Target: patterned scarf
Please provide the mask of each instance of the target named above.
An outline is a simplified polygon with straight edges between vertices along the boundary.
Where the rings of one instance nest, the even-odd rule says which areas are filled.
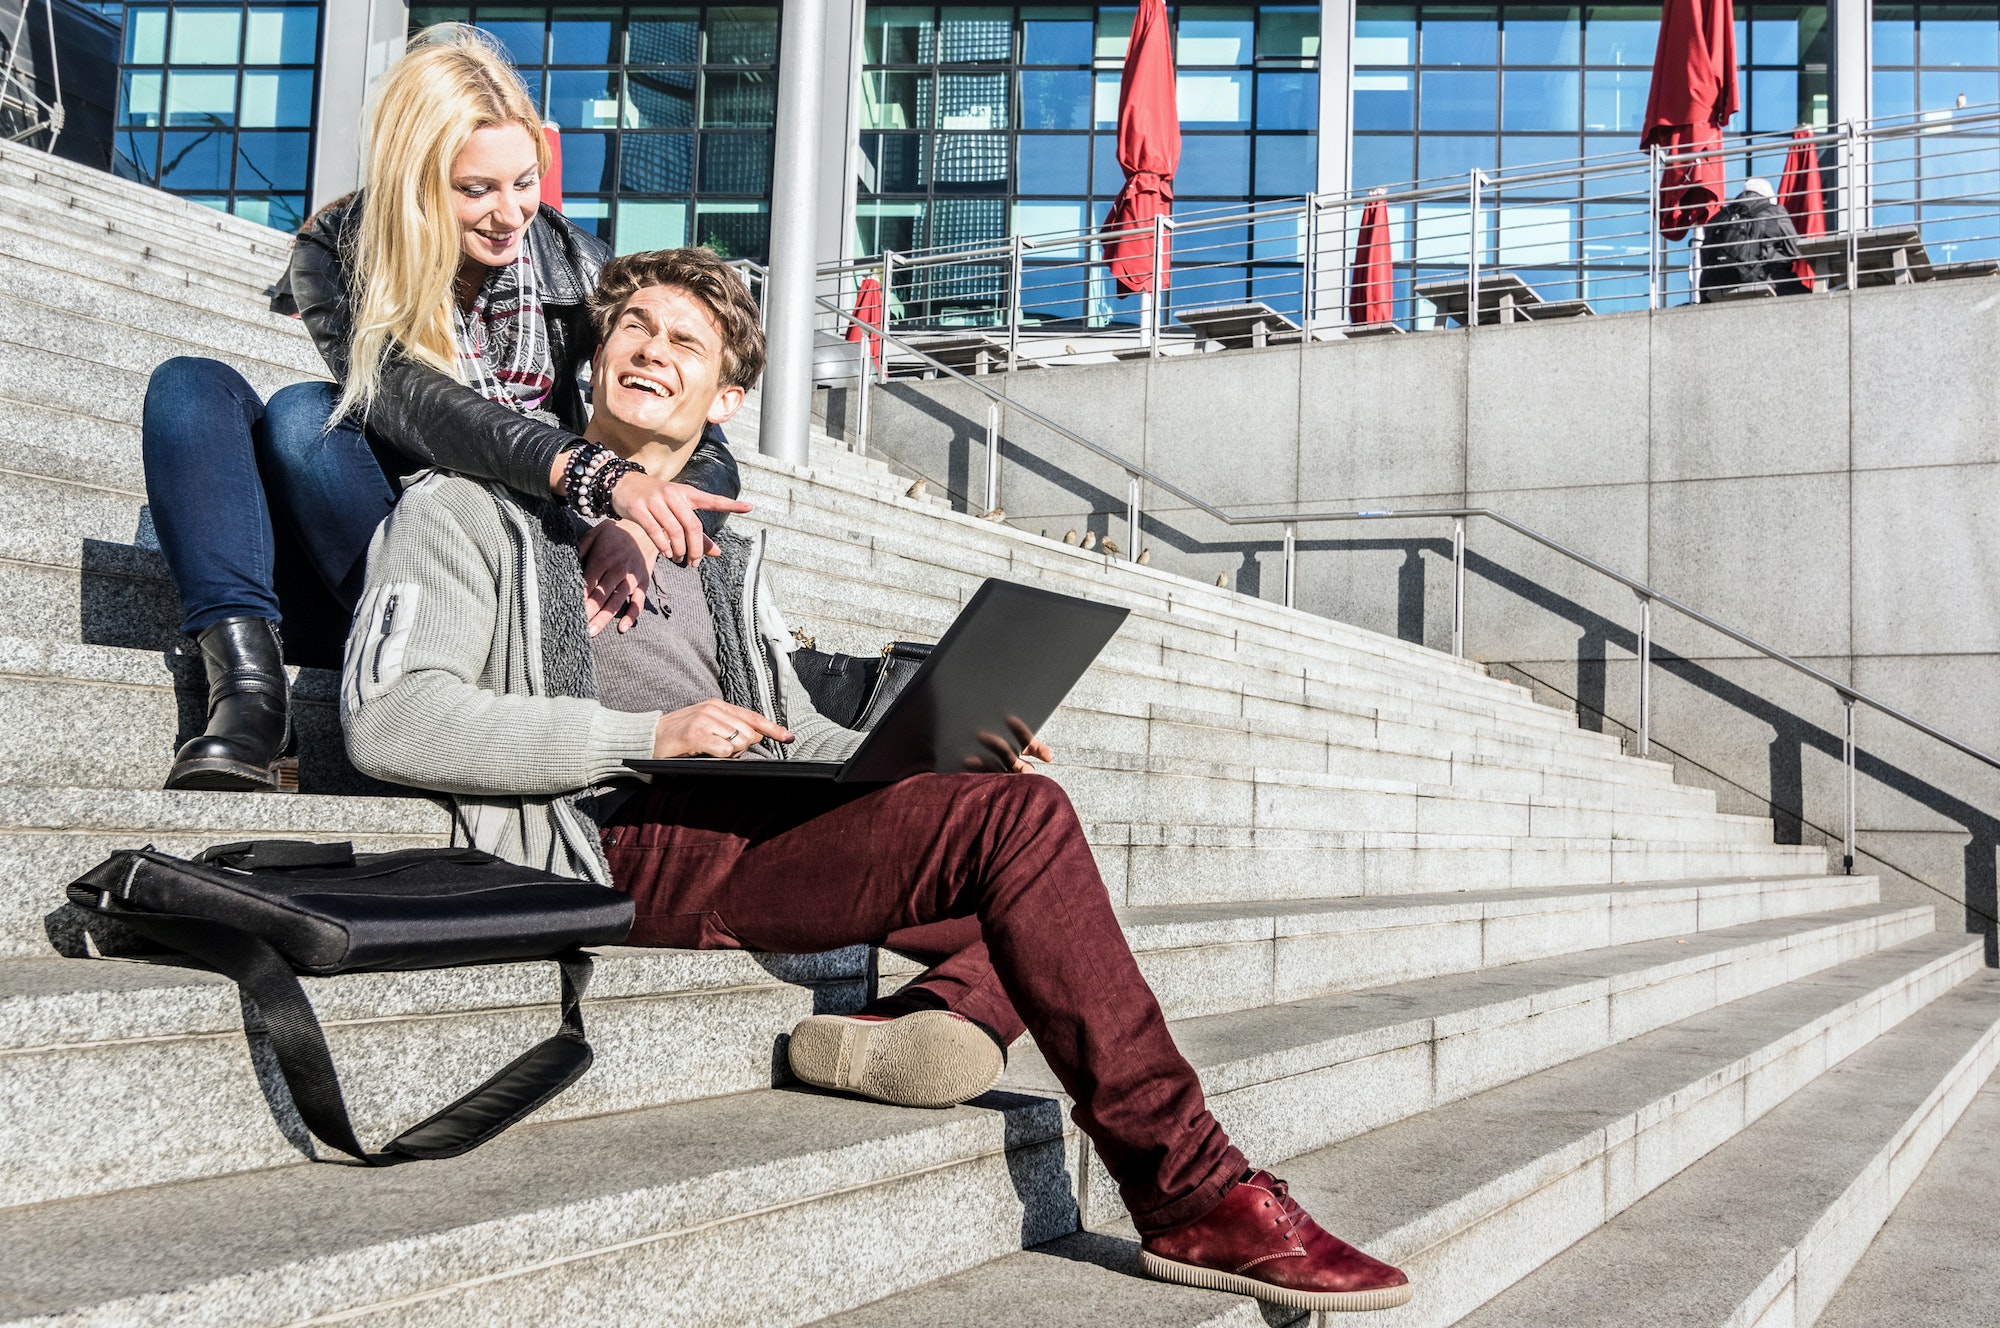
[[[542,406],[553,388],[553,371],[547,330],[532,263],[524,245],[515,264],[489,270],[468,313],[453,305],[457,359],[464,381],[481,395],[525,414]]]

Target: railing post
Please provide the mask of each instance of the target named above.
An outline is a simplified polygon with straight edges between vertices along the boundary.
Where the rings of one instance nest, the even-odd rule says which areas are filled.
[[[1453,658],[1464,659],[1464,643],[1465,532],[1465,518],[1455,518],[1453,542],[1452,647]]]
[[[1661,181],[1662,177],[1662,147],[1657,143],[1649,148],[1649,208],[1646,226],[1647,244],[1649,309],[1660,309],[1664,303],[1660,240]]]
[[[988,401],[986,415],[985,498],[985,512],[990,513],[1000,507],[1000,480],[999,473],[1000,451],[1000,412],[998,403]]]
[[[1479,294],[1478,289],[1480,222],[1480,192],[1481,172],[1475,167],[1469,173],[1468,201],[1469,207],[1468,238],[1469,242],[1467,271],[1468,281],[1466,325],[1469,333],[1479,323]]]
[[[1024,246],[1022,237],[1016,233],[1011,240],[1010,271],[1009,283],[1008,340],[1007,367],[1010,372],[1017,368],[1019,349],[1019,329],[1023,302],[1022,297],[1023,255]]]
[[[1303,218],[1304,234],[1302,243],[1301,324],[1306,330],[1302,341],[1310,345],[1315,309],[1318,223],[1317,194],[1309,194],[1306,199]]]
[[[1844,172],[1847,185],[1846,243],[1845,247],[1846,289],[1851,292],[1856,289],[1858,271],[1858,235],[1867,223],[1869,207],[1865,201],[1870,195],[1869,182],[1858,178],[1866,174],[1873,154],[1862,149],[1857,123],[1850,119],[1846,124],[1847,166]]]
[[[855,452],[861,455],[866,455],[868,444],[869,404],[871,381],[875,372],[870,335],[865,333],[859,345],[861,358],[857,377],[856,424]]]
[[[1153,220],[1153,241],[1150,258],[1151,266],[1151,281],[1150,300],[1142,303],[1142,311],[1147,323],[1146,338],[1151,358],[1157,358],[1160,351],[1160,335],[1165,323],[1165,269],[1161,259],[1166,228],[1164,214],[1156,214]]]
[[[1843,847],[1843,875],[1853,875],[1856,856],[1855,844],[1856,832],[1856,770],[1855,703],[1853,697],[1843,695],[1844,715],[1843,755],[1845,770],[1845,813]]]
[[[893,270],[897,254],[893,251],[885,250],[881,257],[882,307],[880,325],[885,335],[892,330],[893,292],[892,288]],[[882,344],[882,364],[878,371],[880,381],[886,383],[889,377],[886,365],[888,345],[886,339]]]
[[[1636,756],[1647,757],[1650,751],[1651,702],[1650,670],[1652,639],[1651,598],[1642,596],[1638,654],[1638,720]]]
[[[1125,557],[1128,562],[1136,562],[1140,554],[1141,526],[1141,479],[1136,473],[1128,473],[1128,546]]]
[[[1288,608],[1295,607],[1296,581],[1296,541],[1297,527],[1295,523],[1286,523],[1283,529],[1283,605]]]

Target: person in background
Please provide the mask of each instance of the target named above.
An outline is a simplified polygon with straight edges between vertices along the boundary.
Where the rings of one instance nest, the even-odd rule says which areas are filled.
[[[1769,181],[1754,177],[1747,180],[1741,193],[1718,212],[1706,226],[1702,246],[1701,288],[1703,301],[1768,286],[1777,295],[1807,293],[1793,267],[1800,257],[1797,232],[1789,214],[1777,200]]]
[[[282,387],[266,401],[240,373],[216,360],[186,357],[163,362],[148,382],[141,441],[151,516],[182,607],[182,630],[198,644],[209,687],[206,731],[180,747],[165,784],[173,789],[268,790],[297,785],[286,662],[337,668],[373,531],[397,500],[399,477],[429,466],[499,482],[531,498],[559,494],[589,413],[582,382],[597,341],[586,303],[609,249],[538,198],[549,155],[535,105],[491,38],[466,25],[425,28],[381,81],[371,118],[363,190],[326,206],[299,234],[277,302],[298,312],[335,380]],[[719,430],[709,431],[674,478],[627,471],[599,499],[632,536],[614,555],[585,546],[594,588],[628,627],[646,589],[629,575],[635,545],[697,563],[707,550],[700,514],[737,510],[738,472]]]

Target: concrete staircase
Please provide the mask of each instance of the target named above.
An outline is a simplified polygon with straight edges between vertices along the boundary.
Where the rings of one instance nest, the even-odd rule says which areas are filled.
[[[1384,1322],[1809,1324],[2000,1059],[2000,991],[1975,938],[1938,933],[1930,910],[1881,904],[1874,879],[1831,876],[1819,851],[1772,844],[1769,822],[1717,814],[1712,799],[1468,663],[904,498],[905,479],[822,438],[806,470],[757,457],[751,415],[732,432],[794,623],[842,650],[939,633],[984,576],[999,575],[1131,605],[1133,618],[1048,730],[1135,949],[1227,1129],[1339,1232],[1412,1269],[1419,1296]],[[265,833],[353,839],[368,846],[443,842],[447,820],[432,801],[360,780],[341,755],[328,674],[302,672],[303,792],[263,796],[160,792],[175,737],[199,723],[199,682],[174,651],[175,606],[144,513],[137,426],[147,372],[172,354],[224,357],[264,391],[322,370],[299,327],[262,309],[286,247],[273,233],[30,151],[0,146],[0,905],[0,1322],[107,1323],[1274,1324],[1297,1315],[1142,1279],[1119,1204],[1031,1046],[1017,1047],[1002,1090],[950,1112],[911,1112],[800,1091],[777,1078],[778,1040],[809,1010],[847,1009],[914,970],[896,956],[607,951],[589,1001],[598,1065],[538,1118],[465,1159],[378,1171],[318,1164],[234,986],[195,969],[91,959],[61,905],[60,885],[118,844],[178,849]],[[365,1137],[378,1139],[502,1062],[554,1020],[546,964],[309,981]]]

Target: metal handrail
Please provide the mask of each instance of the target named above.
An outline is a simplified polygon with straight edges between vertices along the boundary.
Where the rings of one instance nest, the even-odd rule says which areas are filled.
[[[1279,526],[1283,531],[1283,604],[1294,608],[1298,525],[1383,520],[1452,519],[1453,528],[1452,656],[1464,659],[1465,530],[1468,519],[1489,520],[1632,591],[1642,603],[1638,658],[1640,669],[1636,754],[1643,757],[1650,753],[1652,608],[1655,602],[1834,691],[1843,704],[1846,813],[1843,847],[1844,873],[1852,874],[1855,858],[1856,806],[1855,705],[1861,704],[1992,768],[2000,769],[2000,758],[1956,738],[1886,702],[1714,618],[1673,597],[1488,507],[1465,507],[1307,512],[1272,515],[1238,515],[1213,505],[1140,464],[1131,461],[932,356],[883,327],[862,320],[823,296],[817,302],[846,322],[912,356],[931,369],[969,387],[987,399],[986,507],[998,510],[999,411],[1002,406],[1123,469],[1129,480],[1126,560],[1139,558],[1143,485],[1150,484],[1228,527]],[[866,389],[874,375],[864,339],[856,426],[866,447]]]

